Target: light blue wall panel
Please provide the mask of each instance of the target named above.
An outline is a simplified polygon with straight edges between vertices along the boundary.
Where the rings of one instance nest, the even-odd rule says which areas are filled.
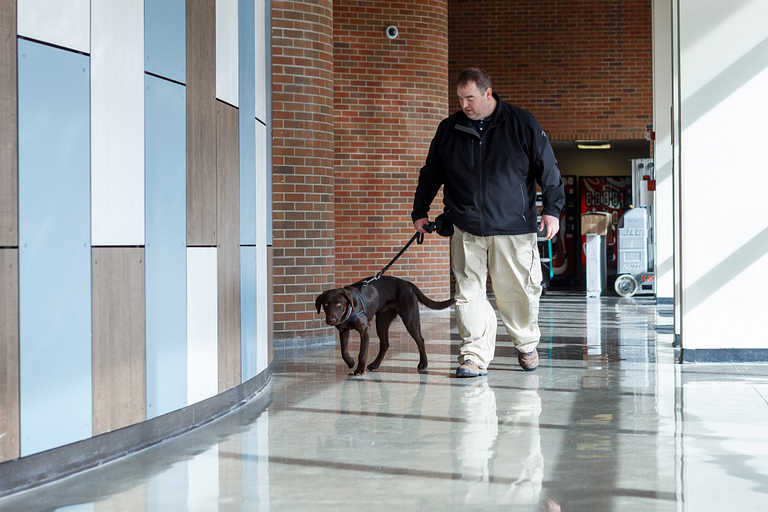
[[[186,83],[186,0],[145,0],[145,71],[182,83]]]
[[[21,455],[25,456],[90,437],[92,429],[90,184],[90,142],[89,57],[23,40],[18,41],[19,116],[19,211]]]
[[[240,245],[254,245],[256,241],[256,203],[255,118],[255,98],[254,93],[256,76],[255,65],[254,16],[254,0],[239,0],[239,70],[240,106],[239,129],[240,167]]]
[[[241,253],[241,341],[242,345],[241,358],[242,366],[241,373],[243,382],[255,377],[258,372],[258,357],[257,304],[256,252],[256,246],[240,247]]]
[[[187,405],[186,236],[186,90],[184,86],[151,76],[145,76],[146,124],[146,297],[147,417],[150,419]]]

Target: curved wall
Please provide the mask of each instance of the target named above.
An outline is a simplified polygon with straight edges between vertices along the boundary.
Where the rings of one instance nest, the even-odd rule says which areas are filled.
[[[0,76],[4,77],[0,97],[0,227],[0,375],[0,474],[17,474],[45,452],[47,474],[80,469],[195,427],[233,408],[265,387],[269,380],[268,239],[269,216],[263,196],[268,185],[267,136],[269,126],[266,17],[267,4],[255,0],[126,1],[109,4],[77,0],[64,5],[54,0],[1,0],[0,11]]]

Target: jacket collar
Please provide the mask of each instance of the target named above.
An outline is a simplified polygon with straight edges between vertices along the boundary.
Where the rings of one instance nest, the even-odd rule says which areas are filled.
[[[463,111],[459,111],[459,119],[454,127],[454,129],[473,135],[480,138],[480,135],[475,128],[472,122]],[[493,97],[497,100],[497,104],[493,114],[493,118],[488,128],[496,127],[504,121],[504,110],[502,106],[503,102],[497,94],[493,92]]]

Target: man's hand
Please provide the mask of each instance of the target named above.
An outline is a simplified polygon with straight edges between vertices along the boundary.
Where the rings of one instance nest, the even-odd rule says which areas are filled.
[[[428,217],[423,218],[419,219],[414,222],[414,227],[418,232],[427,234],[426,233],[428,232],[423,228],[430,222]]]
[[[547,240],[551,240],[559,231],[559,218],[554,216],[548,215],[542,215],[540,224],[539,229],[539,233],[544,232]]]

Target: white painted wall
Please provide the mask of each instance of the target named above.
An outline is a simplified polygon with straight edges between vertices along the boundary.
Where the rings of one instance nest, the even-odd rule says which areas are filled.
[[[94,1],[92,8],[91,94],[92,158],[91,196],[92,200],[92,245],[97,246],[136,246],[145,244],[145,194],[144,71],[144,0],[122,0],[118,2]]]
[[[682,347],[692,349],[731,348],[767,348],[768,343],[764,322],[768,281],[768,203],[763,196],[768,190],[768,175],[763,148],[768,136],[768,126],[764,114],[768,109],[768,3],[763,0],[680,0],[680,41],[681,177],[680,210],[681,214],[682,314]]]
[[[255,88],[255,100],[256,118],[266,124],[267,116],[267,87],[269,82],[267,73],[266,64],[267,51],[266,44],[266,6],[264,0],[255,0],[255,61],[256,59],[255,72],[256,79]]]
[[[239,107],[239,55],[238,36],[239,32],[238,17],[238,0],[216,0],[216,94],[217,98],[236,107]]]
[[[672,124],[671,114],[672,102],[672,33],[671,6],[669,0],[654,0],[653,9],[653,96],[654,110],[653,119],[656,138],[654,145],[654,165],[656,180],[656,192],[654,200],[654,222],[656,295],[660,298],[673,298],[674,294],[673,214],[674,210],[673,197],[673,172],[671,128]]]
[[[85,53],[90,53],[91,28],[91,17],[90,0],[69,0],[65,2],[58,0],[17,0],[17,29],[18,35]]]
[[[217,248],[201,247],[195,248],[189,247],[187,251],[187,366],[188,405],[190,405],[218,394],[218,294]]]

